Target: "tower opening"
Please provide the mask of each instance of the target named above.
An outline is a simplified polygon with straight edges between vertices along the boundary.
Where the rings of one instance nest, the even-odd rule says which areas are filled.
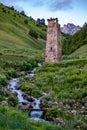
[[[51,46],[50,51],[52,51],[52,47]]]

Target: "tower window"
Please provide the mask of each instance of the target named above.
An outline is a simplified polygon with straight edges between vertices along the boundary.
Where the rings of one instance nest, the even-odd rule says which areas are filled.
[[[50,51],[52,51],[52,47],[51,46]]]

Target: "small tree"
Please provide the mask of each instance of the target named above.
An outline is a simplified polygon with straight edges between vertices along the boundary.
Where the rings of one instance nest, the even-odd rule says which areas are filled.
[[[10,9],[14,10],[14,6],[11,6]]]
[[[3,7],[2,10],[5,14],[6,12],[6,11]]]
[[[28,19],[25,19],[24,22],[26,24],[28,24]]]
[[[32,29],[30,29],[29,34],[30,35],[36,39],[38,38],[38,33]]]
[[[20,13],[25,16],[25,12],[22,10]]]

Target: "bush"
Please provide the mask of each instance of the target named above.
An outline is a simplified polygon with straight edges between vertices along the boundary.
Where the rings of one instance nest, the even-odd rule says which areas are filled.
[[[43,34],[39,34],[39,37],[44,40],[46,40],[46,35]]]
[[[25,16],[26,16],[24,11],[23,10],[19,13],[21,14]]]
[[[14,10],[14,6],[11,6],[10,9],[13,10]]]
[[[8,79],[17,77],[17,71],[13,69],[9,69],[9,70],[5,72],[5,74],[7,78]]]
[[[3,86],[5,86],[7,84],[7,80],[5,76],[4,75],[0,75],[0,87]]]
[[[31,36],[36,39],[38,38],[38,33],[32,29],[30,29],[29,34]]]
[[[33,97],[38,98],[42,96],[42,94],[40,90],[38,89],[34,89],[32,92],[32,96],[35,96]]]
[[[42,122],[36,122],[29,120],[29,119],[28,115],[27,115],[22,112],[18,110],[15,110],[11,108],[7,107],[2,107],[1,105],[0,110],[0,130],[62,130],[62,128],[56,125],[50,124],[52,123]]]
[[[32,94],[32,90],[33,90],[32,86],[28,85],[25,85],[21,86],[21,89],[25,92],[30,95]]]
[[[5,14],[6,12],[6,11],[3,7],[2,10]]]
[[[16,106],[18,104],[18,100],[17,97],[10,96],[8,99],[8,103],[12,106]]]
[[[25,19],[24,22],[26,24],[28,24],[28,19]]]

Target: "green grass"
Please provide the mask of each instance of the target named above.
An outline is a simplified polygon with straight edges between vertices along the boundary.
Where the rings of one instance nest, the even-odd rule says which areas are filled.
[[[48,93],[50,89],[51,90],[53,91],[55,96],[60,100],[64,99],[69,98],[79,99],[84,97],[84,93],[87,93],[86,91],[87,85],[86,87],[87,81],[87,75],[86,77],[87,69],[87,59],[83,59],[85,60],[74,60],[70,61],[68,60],[67,62],[67,60],[60,63],[56,63],[44,65],[43,67],[38,68],[36,74],[34,78],[35,82],[35,85],[40,88],[44,90],[42,91],[47,91]]]
[[[56,63],[44,64],[41,68],[36,66],[38,62],[44,62],[45,56],[45,43],[46,31],[43,31],[44,29],[46,30],[46,26],[37,26],[37,24],[35,20],[31,20],[29,17],[21,15],[19,12],[12,10],[7,7],[3,6],[5,5],[0,5],[0,102],[4,100],[6,100],[7,101],[10,107],[5,107],[1,106],[0,107],[0,129],[3,130],[75,130],[73,129],[80,130],[86,130],[87,128],[87,124],[86,126],[87,121],[86,117],[87,113],[87,109],[84,102],[84,99],[87,95],[87,45],[85,45],[81,47],[71,54],[69,55],[64,55],[62,56],[62,60],[60,63]],[[9,108],[11,107],[11,103],[14,102],[16,107],[17,102],[16,97],[13,97],[10,93],[6,92],[3,91],[4,86],[6,86],[8,80],[15,77],[20,77],[20,86],[22,90],[29,94],[31,91],[31,93],[34,97],[38,97],[42,95],[43,92],[46,92],[48,95],[42,99],[44,103],[43,106],[48,108],[44,116],[44,118],[50,117],[51,116],[56,118],[60,118],[64,121],[65,125],[62,127],[57,126],[53,124],[48,123],[31,121],[29,118],[27,112],[26,114],[20,111],[15,107],[16,108]],[[35,67],[37,67],[36,71],[35,76],[31,79],[29,81],[29,79],[25,77],[24,71],[30,71]],[[37,39],[31,37],[28,33],[30,29],[32,29],[38,33],[39,38]],[[66,43],[69,36],[63,35],[62,40],[66,40]],[[28,24],[24,24],[24,19],[28,19]],[[72,110],[76,110],[76,114],[72,114]],[[3,12],[2,8],[3,8],[7,11],[5,12],[7,13]],[[64,50],[65,52],[68,48],[62,48],[66,50]],[[75,47],[75,45],[73,42],[73,47]],[[70,51],[71,53],[72,47]],[[10,13],[7,12],[9,11]],[[74,35],[73,38],[75,37]]]
[[[78,49],[73,53],[69,56],[77,57],[75,56],[82,58],[83,58],[87,57],[87,45],[85,45],[83,46]]]
[[[27,53],[24,54],[27,55],[31,54],[31,52],[32,50],[32,53],[37,50],[38,53],[41,49],[43,53],[43,51],[45,47],[45,42],[44,40],[36,39],[32,37],[28,34],[30,29],[31,28],[35,30],[38,34],[38,36],[41,35],[45,37],[46,35],[46,31],[43,31],[43,28],[47,28],[44,26],[39,26],[39,28],[36,24],[36,21],[32,21],[29,17],[21,15],[19,12],[12,10],[8,8],[3,5],[0,5],[0,53],[1,51],[4,55],[6,50],[9,54],[14,54],[13,51],[18,52],[20,52],[22,49],[23,53],[26,49]],[[26,19],[28,19],[28,24],[25,24],[24,21]],[[3,8],[6,10],[6,14],[5,11],[4,13],[2,9]],[[7,12],[9,11],[10,13]],[[15,13],[15,17],[14,15]],[[31,51],[29,51],[30,49]]]
[[[86,58],[84,59],[75,59],[63,61],[60,63],[52,63],[44,65],[41,67],[37,68],[37,70],[33,79],[31,80],[33,81],[29,81],[27,87],[29,86],[29,89],[31,85],[32,92],[31,90],[32,96],[36,92],[34,91],[35,89],[38,96],[43,92],[49,93],[48,94],[48,96],[44,98],[43,97],[44,107],[45,107],[49,108],[46,113],[45,118],[50,116],[55,117],[59,117],[63,119],[65,121],[71,120],[72,128],[74,129],[76,126],[76,129],[80,129],[80,130],[84,129],[87,121],[85,115],[86,113],[87,115],[87,110],[84,102],[83,101],[84,99],[87,95],[87,60]],[[72,114],[71,110],[75,110],[77,114],[76,115]],[[83,113],[80,112],[82,108],[81,109],[82,105],[84,108]],[[78,124],[78,121],[80,117],[81,124]],[[26,85],[25,87],[25,92],[26,90]],[[62,103],[62,105],[58,105],[61,103]],[[66,123],[65,128],[67,125]],[[69,107],[69,108],[67,107],[68,105]],[[27,91],[28,93],[28,88]],[[39,94],[38,92],[39,90]],[[30,89],[29,90],[30,92]],[[37,98],[37,95],[36,96]]]
[[[62,130],[62,128],[55,125],[54,125],[44,122],[43,123],[37,122],[30,120],[27,113],[25,114],[22,112],[18,110],[14,110],[13,108],[5,107],[0,107],[0,130],[52,130],[50,129],[55,130]]]
[[[62,35],[66,37],[64,38],[63,39],[63,45],[62,43],[63,49],[63,54],[68,54],[68,55],[75,51],[79,48],[84,45],[87,45],[87,23],[85,23],[83,27],[82,27],[80,31],[71,36],[67,35]]]

